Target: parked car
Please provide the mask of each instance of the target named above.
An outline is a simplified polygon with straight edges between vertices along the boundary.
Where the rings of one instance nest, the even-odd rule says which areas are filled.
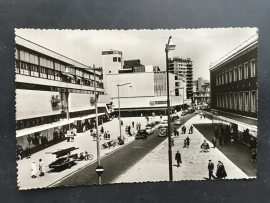
[[[145,129],[145,130],[148,135],[153,133],[153,128],[151,126],[147,126]]]
[[[167,128],[161,128],[159,133],[158,136],[159,137],[166,137],[167,135]]]
[[[146,129],[142,129],[138,130],[136,135],[135,138],[136,139],[142,139],[146,136],[144,135],[147,134]]]
[[[174,122],[175,125],[181,125],[181,120],[180,119],[176,119]]]

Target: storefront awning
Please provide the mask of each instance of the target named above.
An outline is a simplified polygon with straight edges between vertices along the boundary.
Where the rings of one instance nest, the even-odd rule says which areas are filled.
[[[61,121],[53,123],[47,124],[42,125],[29,128],[27,128],[19,130],[16,131],[16,137],[19,137],[24,136],[30,134],[31,134],[45,130],[58,127],[61,126],[69,124],[75,122],[71,119],[69,120]]]
[[[91,114],[91,115],[80,117],[74,118],[71,120],[76,121],[83,120],[93,118],[97,117],[96,116],[95,114]],[[105,113],[99,113],[98,116],[105,115]]]

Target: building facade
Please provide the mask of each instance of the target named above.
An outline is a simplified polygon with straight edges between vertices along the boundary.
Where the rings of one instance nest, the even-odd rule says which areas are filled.
[[[209,107],[210,101],[210,82],[206,80],[202,80],[204,79],[201,77],[199,77],[197,81],[194,81],[193,92],[193,96],[192,96],[195,106],[196,106],[200,109],[204,109]]]
[[[182,81],[183,83],[183,78],[184,78],[186,94],[186,98],[189,99],[193,98],[192,97],[193,87],[193,60],[192,62],[190,58],[185,59],[177,57],[172,58],[174,59],[169,59],[168,64],[169,62],[168,70],[176,75],[176,83],[180,83]],[[180,95],[179,90],[174,90],[176,91],[176,95]],[[174,85],[177,86],[178,84]]]
[[[250,136],[240,137],[238,138],[249,145],[254,146],[254,143],[250,143],[257,137],[257,113],[258,105],[257,101],[258,95],[258,36],[255,35],[242,44],[221,60],[210,67],[211,97],[211,109],[220,112],[219,115],[224,114],[226,119],[228,117],[232,118],[232,114],[235,120],[231,123],[237,128],[238,125],[242,127],[235,130],[243,134],[244,129],[248,129]]]
[[[17,144],[24,149],[27,147],[33,150],[43,144],[44,139],[49,142],[56,139],[60,138],[60,132],[63,134],[70,130],[70,126],[75,125],[78,127],[78,131],[82,131],[84,124],[92,128],[94,124],[95,111],[94,80],[94,74],[92,70],[85,70],[86,67],[74,61],[61,57],[57,57],[49,51],[39,47],[33,48],[24,44],[16,43],[15,47],[16,95],[16,134]],[[107,106],[110,102],[109,96],[104,94],[104,89],[100,79],[101,73],[96,70],[96,89],[98,96],[98,104],[99,122],[105,121],[108,117],[109,112]],[[56,130],[58,132],[59,138],[53,135]]]

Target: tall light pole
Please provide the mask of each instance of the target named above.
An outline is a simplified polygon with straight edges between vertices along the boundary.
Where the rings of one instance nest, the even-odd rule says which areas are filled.
[[[93,65],[93,67],[82,68],[82,69],[89,70],[93,70],[94,74],[94,97],[95,111],[96,121],[95,125],[96,125],[97,144],[97,162],[99,168],[101,166],[100,161],[100,141],[98,125],[98,116],[97,99],[96,82],[96,73],[95,71],[99,69],[95,68],[95,65]],[[102,176],[98,175],[98,182],[100,186],[101,184],[101,177]],[[68,73],[69,72],[68,69],[64,72]],[[76,67],[74,66],[68,66],[71,67]]]
[[[175,45],[170,45],[170,40],[172,37],[170,36],[167,43],[165,48],[166,58],[166,64],[167,82],[167,110],[168,128],[168,148],[169,166],[169,180],[172,181],[173,181],[172,161],[172,157],[171,142],[171,137],[170,120],[170,106],[169,83],[169,78],[168,61],[168,54],[169,50],[173,50],[175,49]]]
[[[117,85],[118,89],[118,110],[119,116],[118,114],[119,123],[120,137],[121,139],[122,137],[121,128],[121,124],[120,109],[120,98],[119,94],[120,96],[119,91],[119,87],[122,86],[129,85],[129,87],[132,87],[132,83],[127,83],[123,84],[119,84]]]

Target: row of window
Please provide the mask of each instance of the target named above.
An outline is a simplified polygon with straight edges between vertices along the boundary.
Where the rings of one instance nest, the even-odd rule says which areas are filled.
[[[255,113],[256,111],[257,94],[255,90],[251,90],[253,91],[236,92],[226,93],[221,94],[217,94],[217,107],[221,108],[225,108],[230,109],[242,111],[251,112]]]
[[[30,53],[27,51],[23,50],[19,50],[16,48],[15,58],[17,61],[21,61],[26,63],[24,64],[30,64],[35,66],[36,67],[43,67],[48,69],[55,70],[61,72],[65,72],[65,71],[67,67],[65,65],[47,58],[40,56],[39,56],[36,54]],[[89,72],[81,70],[82,69],[72,67],[68,67],[70,74],[74,75],[88,79],[94,79],[94,75],[89,73]]]
[[[118,62],[116,61],[121,62],[121,57],[113,57],[113,62]]]
[[[32,64],[20,61],[16,61],[16,63],[15,70],[17,74],[27,75],[30,76],[53,80],[70,83],[94,87],[94,78],[91,77],[91,79],[83,77],[84,78],[82,78],[78,76],[74,76],[70,74],[64,75],[61,71],[53,70],[48,68],[42,67]],[[102,88],[103,88],[103,84],[98,81],[102,81],[98,78],[97,77],[96,85],[97,87]]]
[[[256,73],[255,59],[254,61],[254,59],[249,62],[244,63],[244,66],[240,65],[239,66],[229,70],[230,71],[222,72],[221,74],[217,75],[216,76],[216,86],[218,86],[220,85],[234,82],[238,80],[247,79],[250,77],[255,77]]]

